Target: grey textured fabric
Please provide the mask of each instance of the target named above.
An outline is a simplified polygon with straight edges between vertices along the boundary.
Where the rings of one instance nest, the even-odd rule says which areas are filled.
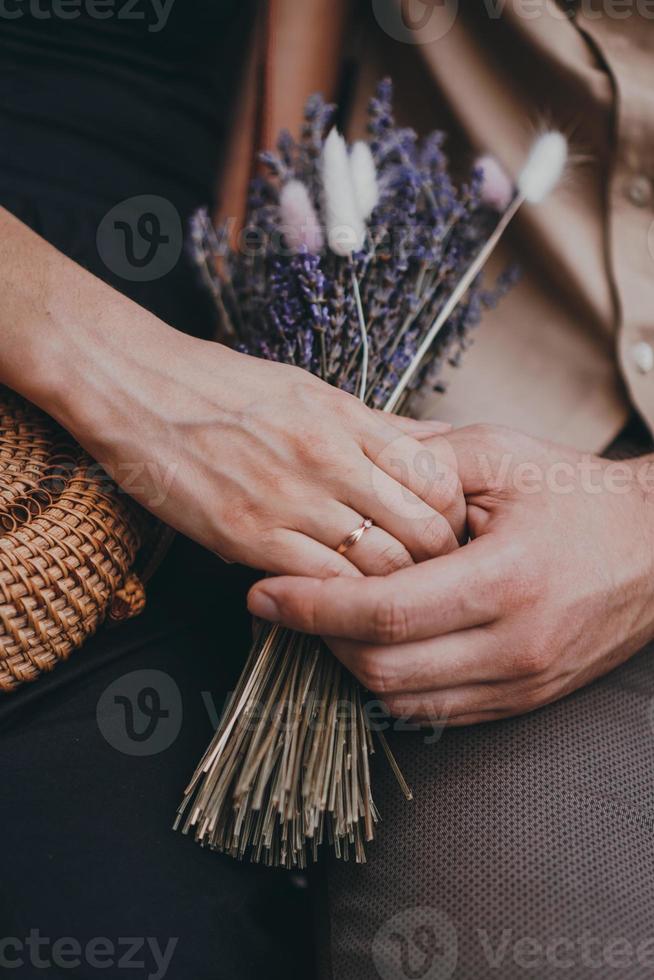
[[[393,748],[416,797],[406,804],[382,758],[377,760],[375,779],[376,798],[383,818],[377,841],[370,847],[367,866],[333,863],[328,874],[330,929],[328,954],[322,965],[321,980],[460,980],[578,977],[637,979],[654,977],[654,649],[650,646],[624,666],[584,690],[526,717],[445,733],[437,745],[425,745],[422,735],[402,733],[392,738]]]
[[[321,945],[320,980],[516,980],[528,977],[549,980],[563,976],[638,980],[654,977],[654,646],[650,646],[611,674],[563,700],[525,717],[446,732],[436,744],[426,744],[423,733],[397,733],[389,739],[416,798],[406,804],[383,758],[376,758],[375,795],[383,820],[365,866],[331,862],[326,876],[329,934]]]

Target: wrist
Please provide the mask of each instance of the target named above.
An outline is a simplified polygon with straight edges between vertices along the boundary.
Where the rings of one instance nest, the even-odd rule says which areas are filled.
[[[187,345],[194,342],[124,296],[102,284],[102,297],[94,295],[81,300],[73,316],[66,313],[39,354],[42,359],[38,394],[48,403],[42,406],[92,452],[121,442],[141,426],[139,422],[165,398],[165,387],[172,367],[181,364]]]

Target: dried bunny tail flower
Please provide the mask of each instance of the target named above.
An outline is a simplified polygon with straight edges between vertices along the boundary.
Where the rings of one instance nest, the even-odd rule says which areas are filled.
[[[350,170],[359,212],[364,221],[369,218],[379,202],[379,189],[376,166],[369,144],[363,141],[357,141],[353,146],[350,153]]]
[[[514,196],[515,188],[511,179],[503,167],[494,156],[488,154],[479,158],[475,164],[475,169],[481,171],[482,175],[481,200],[489,207],[499,212],[505,211]]]
[[[325,141],[322,156],[322,177],[325,205],[325,221],[329,246],[335,254],[346,257],[362,249],[365,237],[365,224],[358,209],[350,166],[350,161],[346,144],[342,137],[334,127]]]
[[[568,156],[568,146],[566,138],[559,131],[547,131],[537,138],[532,147],[526,162],[517,180],[519,193],[528,203],[537,204],[542,202],[554,188],[563,175]]]
[[[296,178],[287,182],[282,189],[280,195],[280,205],[281,229],[288,245],[293,251],[298,252],[304,247],[310,254],[317,254],[322,250],[324,243],[324,235],[306,185]]]

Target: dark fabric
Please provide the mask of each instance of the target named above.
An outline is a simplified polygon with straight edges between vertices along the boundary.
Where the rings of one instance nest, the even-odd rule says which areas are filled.
[[[5,7],[20,7],[21,17],[3,16],[0,27],[0,125],[11,126],[12,139],[0,142],[0,161],[20,175],[47,178],[49,187],[60,184],[98,200],[116,193],[128,196],[139,176],[146,178],[150,194],[154,180],[168,181],[172,191],[201,197],[212,192],[230,106],[244,55],[243,39],[254,14],[254,0],[187,0],[159,5],[145,0],[111,0],[103,18],[94,13],[92,0],[77,4],[77,16],[61,17],[62,0],[10,4]]]
[[[389,740],[416,798],[407,804],[382,756],[375,761],[374,794],[382,816],[377,840],[369,848],[369,862],[365,867],[331,861],[321,884],[324,891],[320,980],[521,980],[529,977],[550,980],[564,976],[643,980],[654,976],[654,644],[608,676],[557,703],[524,717],[446,732],[436,741],[423,733],[390,733]],[[641,423],[634,422],[610,455],[627,456],[647,448]]]
[[[107,978],[127,976],[179,980],[306,980],[312,973],[306,965],[307,899],[292,878],[208,852],[170,828],[183,790],[211,737],[217,717],[241,667],[250,634],[244,594],[249,578],[236,568],[222,578],[216,561],[179,539],[152,587],[147,612],[130,626],[102,632],[52,674],[6,698],[6,708],[0,712],[0,840],[0,975],[29,980],[40,977]],[[109,943],[101,960],[94,951],[100,938]],[[71,940],[78,948],[68,946],[56,947],[56,941]],[[126,937],[139,945],[131,957]],[[31,933],[42,945],[28,947]]]
[[[0,974],[19,978],[66,977],[88,980],[126,976],[175,980],[306,980],[307,899],[289,876],[262,871],[210,853],[170,829],[185,786],[210,739],[226,695],[239,672],[249,644],[250,623],[244,607],[248,576],[179,538],[149,588],[147,609],[141,617],[116,629],[105,628],[66,663],[36,683],[0,699]],[[26,15],[13,21],[0,17],[0,202],[62,251],[181,330],[208,337],[214,328],[211,307],[179,242],[179,258],[167,273],[133,281],[98,252],[98,230],[106,213],[131,195],[159,195],[177,212],[181,239],[193,208],[211,202],[218,158],[254,5],[243,0],[176,0],[165,29],[155,35],[139,20],[39,19],[28,11],[47,9],[47,3],[19,5]]]
[[[213,204],[220,163],[255,12],[255,0],[187,0],[167,5],[169,16],[155,14],[155,4],[117,0],[109,17],[90,16],[93,4],[78,3],[76,18],[60,17],[61,0],[41,0],[40,4],[17,3],[21,17],[0,17],[0,203],[75,261],[182,331],[209,338],[216,328],[213,305],[201,289],[184,244],[191,214],[200,206]],[[131,244],[138,257],[147,255],[151,213],[155,213],[155,233],[170,238],[171,267],[132,268],[119,253]],[[113,231],[111,212],[125,207],[132,232]],[[118,260],[102,251],[102,244],[118,250]],[[138,220],[146,215],[145,236],[139,234]]]

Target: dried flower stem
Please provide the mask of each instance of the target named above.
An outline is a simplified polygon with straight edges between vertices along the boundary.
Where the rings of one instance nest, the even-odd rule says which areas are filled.
[[[366,396],[368,379],[369,349],[368,332],[361,297],[359,284],[354,265],[351,265],[351,277],[357,312],[361,337],[361,368],[359,390],[359,396],[361,400],[365,402]]]
[[[432,347],[436,337],[461,301],[487,262],[514,216],[524,202],[524,196],[517,194],[501,218],[492,234],[459,281],[445,303],[431,327],[426,333],[415,354],[383,409],[387,413],[393,413],[422,362]]]
[[[248,226],[264,245],[253,253],[230,250],[216,268],[208,261],[218,244],[207,217],[194,225],[193,247],[223,315],[236,331],[241,351],[272,360],[294,364],[359,397],[369,406],[397,412],[415,382],[439,383],[442,364],[458,355],[483,309],[502,293],[485,291],[475,279],[524,199],[538,201],[561,173],[566,148],[555,134],[546,134],[537,144],[519,181],[515,198],[499,220],[481,202],[481,177],[458,189],[451,179],[438,133],[421,142],[393,122],[390,84],[381,82],[369,111],[370,142],[350,149],[335,130],[323,139],[333,112],[318,96],[308,101],[301,143],[282,133],[276,153],[265,155],[272,177],[255,181],[251,190]],[[359,684],[318,637],[295,633],[280,626],[257,623],[250,655],[212,741],[187,788],[175,825],[212,849],[276,866],[303,867],[329,841],[337,856],[365,862],[365,843],[373,838],[378,816],[372,796],[370,761],[373,750],[373,727],[365,713]],[[412,795],[383,733],[377,732],[381,746],[407,800]],[[286,228],[287,254],[278,250],[280,224]],[[498,223],[488,241],[490,220]]]

